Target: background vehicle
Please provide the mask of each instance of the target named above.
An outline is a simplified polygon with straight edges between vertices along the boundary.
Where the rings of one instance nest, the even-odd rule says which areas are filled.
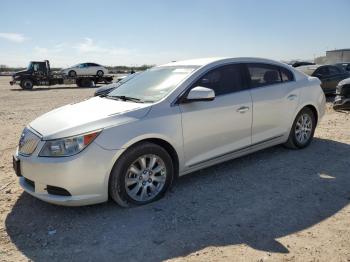
[[[152,68],[125,83],[112,91],[106,97],[95,97],[51,111],[31,122],[23,132],[13,161],[16,172],[20,177],[20,184],[28,193],[45,201],[63,205],[82,205],[107,201],[109,196],[122,206],[146,204],[162,197],[176,176],[188,174],[197,170],[278,144],[283,144],[291,148],[304,148],[311,143],[318,120],[325,114],[325,97],[317,78],[309,77],[287,65],[266,59],[248,58],[210,58],[172,63]]]
[[[339,63],[335,64],[335,65],[340,67],[344,69],[346,71],[350,72],[350,62],[346,63]]]
[[[333,108],[336,110],[350,110],[350,78],[346,78],[348,79],[343,80],[337,85],[336,92],[336,96],[334,101]]]
[[[70,77],[74,77],[78,75],[78,76],[85,75],[97,76],[101,77],[106,74],[108,74],[108,70],[104,67],[98,64],[88,62],[90,63],[84,63],[78,64],[68,68],[61,70],[61,73],[64,74],[68,75]]]
[[[297,61],[293,63],[292,66],[296,68],[297,67],[308,65],[315,65],[315,63],[306,61]]]
[[[320,79],[322,83],[321,86],[323,90],[326,94],[331,94],[335,93],[337,84],[342,80],[347,78],[350,77],[350,73],[346,71],[340,67],[333,65],[312,65],[308,66],[301,66],[297,68],[299,70],[303,72],[308,75],[316,77]]]
[[[90,87],[94,85],[99,83],[103,83],[107,84],[113,81],[113,76],[89,76],[91,75],[83,76],[84,75],[78,76],[68,77],[60,73],[52,72],[50,68],[50,64],[48,60],[43,61],[34,61],[30,62],[26,70],[18,72],[12,75],[13,80],[9,83],[12,85],[18,84],[24,89],[31,90],[35,86],[46,86],[66,84],[75,84],[80,87]]]
[[[97,96],[106,95],[111,91],[123,84],[130,80],[142,72],[135,72],[137,73],[130,74],[123,78],[117,82],[106,85],[99,88],[95,91],[94,96]]]

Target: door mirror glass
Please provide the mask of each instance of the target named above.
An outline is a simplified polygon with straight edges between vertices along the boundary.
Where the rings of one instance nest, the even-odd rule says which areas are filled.
[[[214,90],[205,87],[197,86],[190,90],[190,91],[187,96],[185,101],[187,102],[202,101],[210,101],[214,100],[215,96],[215,94]]]

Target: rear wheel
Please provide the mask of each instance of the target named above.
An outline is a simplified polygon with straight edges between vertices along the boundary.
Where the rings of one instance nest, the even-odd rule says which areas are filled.
[[[77,74],[76,71],[72,70],[70,70],[68,74],[69,77],[76,77]]]
[[[33,89],[33,81],[30,79],[24,79],[23,81],[22,79],[21,85],[22,89],[29,90]]]
[[[98,70],[97,72],[97,76],[102,77],[104,74],[105,73],[101,70]]]
[[[135,146],[127,150],[120,158],[115,165],[111,174],[109,186],[109,192],[112,199],[120,205],[124,207],[127,207],[131,205],[143,205],[152,202],[161,198],[172,183],[174,175],[174,170],[172,160],[170,156],[165,149],[155,144],[146,142]]]
[[[316,125],[316,117],[312,110],[309,108],[303,108],[297,115],[292,127],[288,140],[285,144],[286,147],[295,149],[299,149],[307,147],[311,142],[313,138]]]

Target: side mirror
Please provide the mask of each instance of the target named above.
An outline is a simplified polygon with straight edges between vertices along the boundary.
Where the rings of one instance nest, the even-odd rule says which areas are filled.
[[[197,86],[190,90],[190,91],[185,99],[185,102],[205,101],[210,101],[214,100],[215,96],[215,92],[212,89],[199,86]]]

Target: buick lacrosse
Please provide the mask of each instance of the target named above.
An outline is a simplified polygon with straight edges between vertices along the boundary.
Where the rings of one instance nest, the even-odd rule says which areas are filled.
[[[23,131],[12,162],[22,188],[31,195],[47,202],[62,205],[85,205],[107,201],[109,197],[122,206],[139,205],[146,204],[162,197],[176,177],[268,147],[283,144],[290,148],[300,149],[309,145],[312,140],[316,125],[325,112],[325,97],[317,78],[307,76],[285,64],[265,59],[251,58],[210,58],[170,63],[155,67],[133,78],[105,96],[91,98],[82,102],[63,106],[41,116],[30,123]]]

